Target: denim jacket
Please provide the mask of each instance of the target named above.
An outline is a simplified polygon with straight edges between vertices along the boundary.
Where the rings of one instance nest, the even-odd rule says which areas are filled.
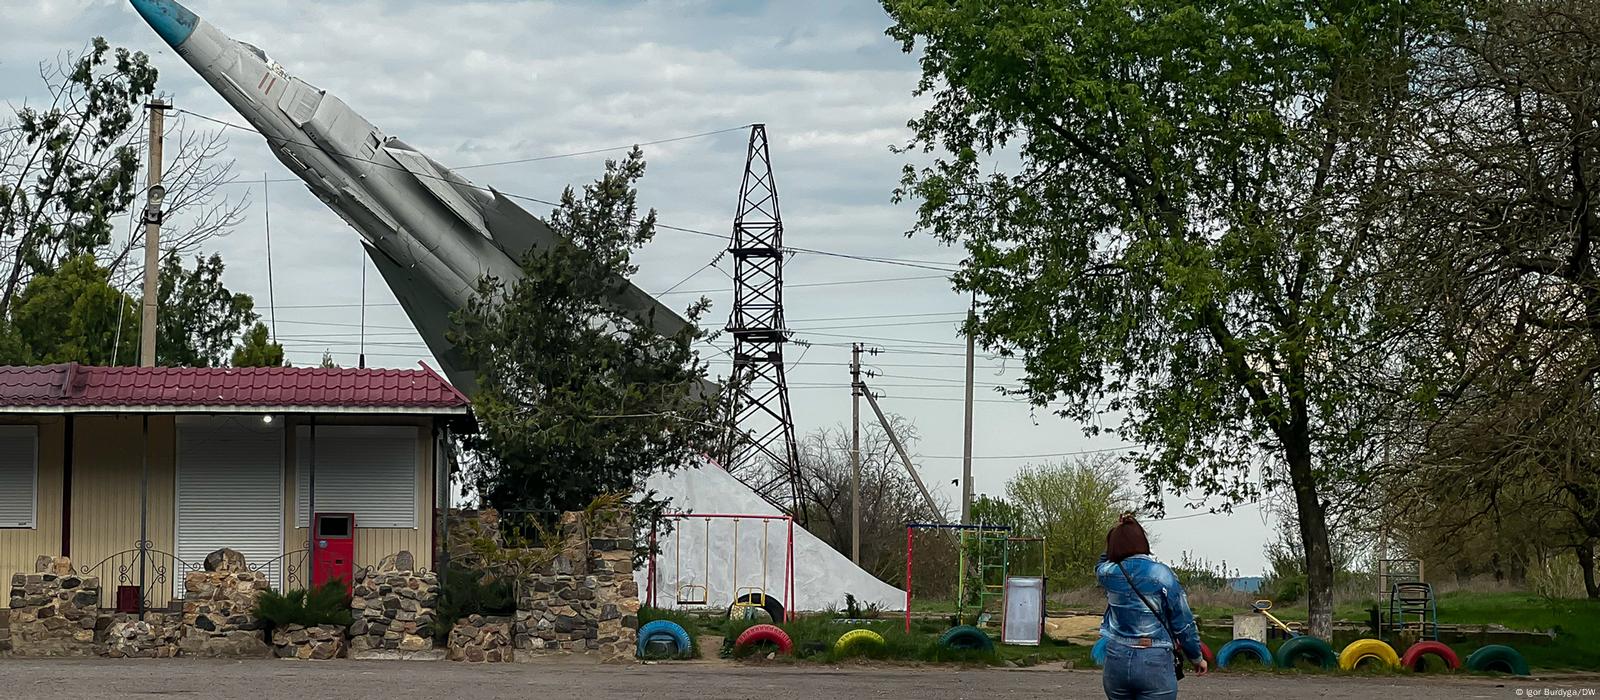
[[[1111,562],[1102,554],[1096,569],[1098,582],[1107,591],[1108,605],[1101,626],[1101,635],[1114,643],[1135,646],[1139,638],[1150,638],[1154,647],[1172,648],[1172,641],[1162,624],[1129,585],[1130,576],[1144,596],[1167,620],[1167,625],[1177,637],[1182,650],[1189,659],[1202,658],[1197,627],[1185,593],[1171,569],[1148,555],[1133,555],[1122,562],[1128,573],[1126,578],[1115,563]]]

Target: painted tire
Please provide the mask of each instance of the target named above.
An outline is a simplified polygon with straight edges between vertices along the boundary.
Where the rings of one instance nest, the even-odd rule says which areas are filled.
[[[1225,669],[1238,656],[1252,657],[1262,664],[1269,667],[1273,665],[1273,655],[1270,649],[1264,644],[1255,640],[1243,639],[1235,639],[1223,645],[1217,652],[1217,667]]]
[[[939,645],[949,649],[968,650],[993,651],[994,647],[993,641],[987,634],[975,627],[968,625],[959,625],[950,629],[942,635],[939,641]]]
[[[1333,650],[1329,644],[1319,638],[1303,635],[1286,640],[1278,649],[1276,655],[1276,663],[1278,667],[1287,669],[1294,668],[1297,661],[1304,659],[1312,662],[1321,668],[1331,669],[1340,665],[1340,657]]]
[[[849,631],[839,637],[833,647],[835,654],[841,655],[866,653],[884,649],[886,645],[884,638],[875,631],[863,628]]]
[[[1401,665],[1399,656],[1389,644],[1377,639],[1359,639],[1346,646],[1338,657],[1339,667],[1344,670],[1353,670],[1365,659],[1377,659],[1387,666],[1395,669]]]
[[[674,657],[682,657],[687,655],[692,648],[691,640],[686,630],[676,623],[669,620],[656,620],[645,624],[639,631],[637,635],[637,656],[645,657],[647,645],[651,642],[660,639],[672,640],[676,650]]]
[[[1102,667],[1105,665],[1106,655],[1106,647],[1108,642],[1107,638],[1102,637],[1094,644],[1091,650],[1091,658],[1096,665]]]
[[[782,629],[770,624],[758,624],[747,629],[736,638],[734,645],[734,649],[740,649],[757,643],[768,642],[776,645],[781,653],[787,654],[792,652],[793,644],[790,638]]]
[[[752,604],[758,599],[764,597],[764,603],[760,607],[766,611],[774,624],[785,622],[785,612],[782,603],[774,597],[751,593],[739,597],[735,604],[728,606],[728,619],[733,619],[734,610],[741,604]]]
[[[1449,646],[1437,641],[1419,641],[1408,648],[1400,660],[1402,666],[1415,672],[1423,672],[1425,659],[1428,655],[1438,656],[1444,662],[1449,670],[1453,671],[1460,668],[1461,662],[1455,651]]]
[[[1529,666],[1521,654],[1511,647],[1503,645],[1493,644],[1478,649],[1469,656],[1465,663],[1468,670],[1479,672],[1497,672],[1520,676],[1526,676],[1530,674]]]

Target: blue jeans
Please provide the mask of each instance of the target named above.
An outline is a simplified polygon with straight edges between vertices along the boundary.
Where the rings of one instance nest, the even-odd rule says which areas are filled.
[[[1172,649],[1165,647],[1151,647],[1143,648],[1124,645],[1113,641],[1107,644],[1105,650],[1106,657],[1103,673],[1103,688],[1108,700],[1175,700],[1177,696],[1177,681],[1174,670]]]

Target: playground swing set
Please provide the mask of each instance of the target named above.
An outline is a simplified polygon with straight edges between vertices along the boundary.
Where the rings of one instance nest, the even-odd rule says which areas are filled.
[[[704,609],[713,606],[711,551],[713,520],[730,520],[732,524],[729,587],[733,594],[728,609],[729,617],[753,617],[758,609],[767,612],[774,623],[792,620],[794,604],[794,524],[791,516],[745,514],[667,513],[660,518],[680,521],[672,530],[674,557],[672,574],[674,607],[682,609]],[[760,546],[761,573],[759,586],[740,585],[740,521],[761,521]],[[782,598],[772,595],[769,578],[770,526],[773,521],[783,521],[785,528],[785,548]],[[694,519],[702,520],[701,561],[704,567],[697,573],[692,571],[685,575],[683,567],[683,534],[687,524]],[[659,520],[652,527],[650,538],[650,557],[646,596],[650,606],[659,608],[658,555]]]

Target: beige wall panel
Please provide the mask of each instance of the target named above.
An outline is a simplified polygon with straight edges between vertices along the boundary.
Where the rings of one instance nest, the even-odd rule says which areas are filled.
[[[34,425],[38,427],[36,487],[35,527],[30,529],[0,529],[0,584],[9,587],[11,575],[18,572],[31,573],[40,554],[57,555],[61,553],[61,531],[63,500],[63,461],[66,418],[58,416],[38,417],[7,417],[0,419],[0,425]]]
[[[136,416],[78,416],[75,431],[73,483],[73,525],[72,542],[75,565],[96,568],[88,573],[102,577],[103,605],[112,606],[117,585],[139,585],[139,559],[128,551],[136,549],[141,538],[141,445],[145,444],[143,418]],[[174,550],[174,422],[172,416],[152,415],[149,420],[146,532],[152,551],[145,564],[144,580],[150,589],[152,607],[166,606],[176,578],[183,575],[171,555]],[[186,562],[196,568],[203,562]]]
[[[416,528],[363,528],[358,521],[354,549],[354,561],[357,566],[375,566],[383,558],[402,550],[411,551],[419,567],[432,569],[433,475],[434,452],[431,420],[427,418],[370,418],[354,416],[327,416],[317,418],[318,425],[415,425],[419,427],[416,496]],[[285,500],[287,511],[284,553],[308,549],[308,528],[294,527],[299,518],[295,488],[299,467],[293,440],[299,426],[305,424],[304,420],[292,420],[286,427],[285,461],[289,466],[285,471]],[[305,556],[289,555],[285,560],[304,572]],[[303,572],[299,583],[304,584]]]

